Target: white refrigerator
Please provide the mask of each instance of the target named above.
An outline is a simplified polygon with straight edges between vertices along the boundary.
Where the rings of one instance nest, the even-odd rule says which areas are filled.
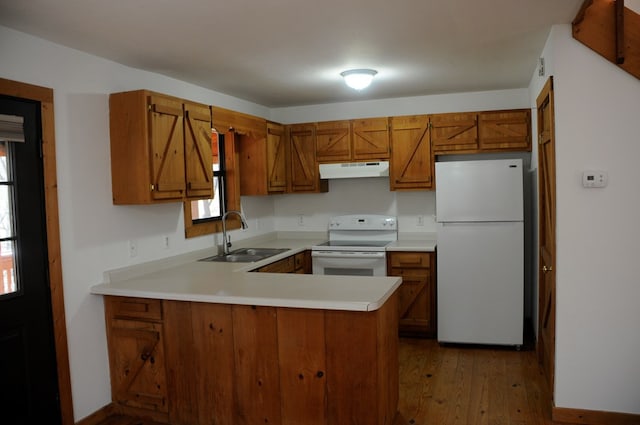
[[[523,165],[521,159],[436,162],[437,278],[437,331],[438,341],[446,343],[459,343],[521,346],[523,342],[524,300],[524,237],[523,214]]]

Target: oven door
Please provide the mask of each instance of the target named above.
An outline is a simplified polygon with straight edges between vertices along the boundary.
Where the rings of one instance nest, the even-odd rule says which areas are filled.
[[[386,255],[385,251],[365,252],[339,251],[312,251],[312,262],[313,274],[330,275],[369,276],[386,276]]]

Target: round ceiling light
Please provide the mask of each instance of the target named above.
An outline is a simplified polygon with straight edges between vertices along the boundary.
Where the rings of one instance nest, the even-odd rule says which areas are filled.
[[[369,86],[377,73],[378,72],[372,69],[355,69],[351,70],[344,71],[340,74],[344,79],[346,84],[350,87],[357,90],[361,90]]]

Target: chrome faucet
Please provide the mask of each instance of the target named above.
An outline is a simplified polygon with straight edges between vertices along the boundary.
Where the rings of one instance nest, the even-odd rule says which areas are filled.
[[[223,251],[224,255],[229,254],[229,249],[232,245],[231,242],[230,237],[231,236],[227,237],[226,224],[226,219],[229,214],[234,214],[238,215],[241,221],[241,225],[242,229],[247,229],[248,225],[246,220],[244,216],[240,211],[234,210],[228,210],[222,217],[223,241]]]

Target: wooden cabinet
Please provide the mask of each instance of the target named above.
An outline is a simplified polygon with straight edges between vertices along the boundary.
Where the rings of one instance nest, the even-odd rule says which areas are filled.
[[[143,204],[181,201],[186,198],[206,198],[212,196],[211,112],[208,106],[144,90],[110,94],[110,124],[113,204]]]
[[[348,161],[352,159],[352,134],[350,121],[334,121],[330,122],[320,122],[316,124],[316,160],[319,162],[335,162]]]
[[[511,111],[501,111],[481,112],[479,115],[479,131],[480,149],[483,151],[505,151],[509,150],[524,151],[531,151],[531,132],[530,128],[531,124],[530,110],[513,110]]]
[[[328,191],[328,182],[325,180],[320,181],[318,164],[315,158],[316,144],[316,130],[314,124],[296,124],[288,126],[288,131],[290,159],[289,186],[287,191],[292,193],[303,192],[324,192]]]
[[[476,150],[478,149],[478,136],[477,113],[450,113],[448,114],[438,114],[432,115],[430,119],[431,125],[431,142],[433,150],[435,154],[445,153],[455,153]]]
[[[430,145],[429,115],[417,115],[413,116],[391,117],[391,147],[390,170],[390,190],[415,189],[429,189],[433,187],[434,163]]]
[[[266,144],[267,150],[267,193],[282,193],[286,192],[287,186],[287,162],[288,154],[286,134],[284,126],[274,123],[269,122],[267,125],[267,140]]]
[[[352,156],[354,160],[379,159],[385,159],[389,158],[390,143],[389,142],[389,120],[386,116],[381,118],[371,118],[352,120],[353,142],[353,152]]]
[[[287,158],[286,139],[283,125],[267,122],[265,119],[217,107],[212,108],[214,126],[220,131],[232,131],[237,142],[240,176],[240,195],[264,195],[287,192]]]
[[[259,272],[282,273],[311,274],[311,255],[309,250],[307,250],[277,261],[254,270]]]
[[[435,254],[427,252],[388,252],[388,274],[392,276],[401,276],[403,281],[398,291],[399,297],[399,330],[401,334],[434,337],[436,333],[436,302],[435,279]]]
[[[481,112],[441,114],[431,115],[431,143],[435,155],[446,154],[521,151],[531,151],[530,110],[526,109],[518,110],[505,110]]]
[[[389,158],[389,128],[388,117],[351,120],[323,122],[316,123],[316,160],[321,163],[326,162],[336,162],[359,161],[379,159],[383,160]]]
[[[158,419],[165,419],[168,411],[167,384],[165,364],[162,313],[161,301],[135,298],[113,297],[105,297],[105,306],[112,392],[112,400],[122,409],[127,409],[133,414],[144,412]]]
[[[149,417],[158,422],[175,425],[216,424],[224,425],[265,423],[276,424],[369,424],[392,425],[396,416],[399,391],[398,364],[398,319],[397,296],[395,292],[378,310],[361,312],[175,301],[145,300],[123,297],[105,297],[114,400],[117,410],[139,417]],[[114,376],[114,370],[139,383],[131,397],[115,397],[115,388],[121,384]],[[113,353],[128,352],[132,364],[146,357],[146,364],[155,365],[154,375],[114,361]],[[116,321],[131,323],[131,341],[117,337],[112,330]],[[120,319],[116,312],[118,303],[127,305],[133,316]],[[146,316],[145,310],[150,303],[160,310],[160,320]],[[141,405],[135,413],[126,403]],[[163,345],[167,357],[161,357]],[[155,349],[145,349],[155,344]]]

